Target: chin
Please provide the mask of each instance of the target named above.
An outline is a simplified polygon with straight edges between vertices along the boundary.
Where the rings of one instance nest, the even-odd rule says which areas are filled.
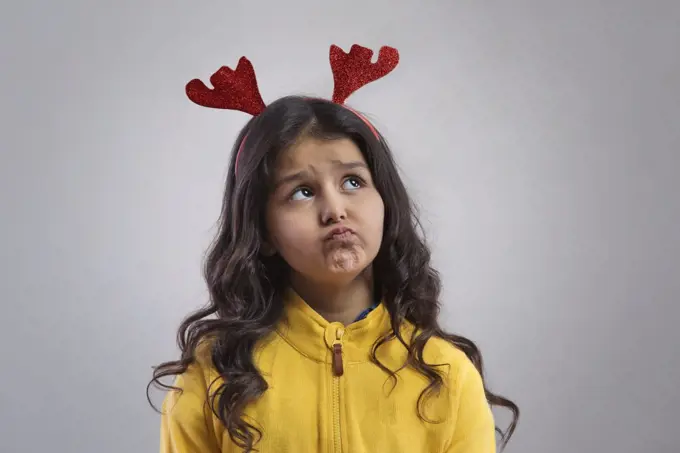
[[[306,261],[305,266],[295,267],[300,275],[307,275],[306,279],[322,284],[329,284],[335,286],[342,286],[348,284],[361,277],[367,270],[371,269],[372,260],[372,255],[368,254],[362,247],[339,247],[332,251],[326,250],[321,256],[317,256],[313,261]]]
[[[351,268],[323,265],[318,266],[311,273],[304,273],[308,276],[307,279],[318,284],[336,287],[345,287],[359,280],[370,276],[372,267],[370,262],[358,265]]]
[[[363,271],[368,264],[365,253],[361,250],[356,248],[342,248],[334,251],[325,257],[326,267],[328,271],[334,274],[352,274],[357,275]]]
[[[319,275],[320,279],[333,284],[341,285],[348,284],[357,279],[371,269],[371,261],[365,255],[361,254],[360,255],[334,256],[333,259],[327,259],[323,266],[317,269],[317,275]]]

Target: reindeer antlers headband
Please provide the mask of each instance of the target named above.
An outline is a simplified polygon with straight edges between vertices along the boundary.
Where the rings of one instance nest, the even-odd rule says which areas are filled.
[[[210,81],[215,89],[210,89],[199,79],[191,80],[186,86],[186,93],[190,100],[201,106],[220,109],[237,110],[257,117],[267,107],[260,95],[252,63],[245,57],[241,57],[235,71],[224,65],[210,77]],[[339,47],[333,44],[330,48],[330,63],[334,80],[333,102],[343,105],[348,97],[362,87],[389,74],[398,65],[399,57],[397,49],[384,45],[379,51],[377,63],[371,63],[373,50],[354,44],[347,54]],[[377,133],[371,124],[359,114],[345,105],[349,109],[363,120],[377,137]],[[238,161],[246,139],[246,135],[240,145],[236,158],[236,170],[238,167]]]

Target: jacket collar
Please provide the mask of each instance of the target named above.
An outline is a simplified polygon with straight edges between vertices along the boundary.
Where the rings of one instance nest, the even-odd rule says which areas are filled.
[[[370,360],[370,351],[376,340],[391,330],[389,315],[383,303],[379,304],[362,319],[346,326],[338,322],[330,322],[325,319],[310,306],[293,290],[289,288],[284,297],[284,315],[277,327],[278,334],[288,343],[299,352],[307,357],[320,362],[331,363],[332,359],[332,344],[340,333],[344,360],[347,363],[365,362]]]

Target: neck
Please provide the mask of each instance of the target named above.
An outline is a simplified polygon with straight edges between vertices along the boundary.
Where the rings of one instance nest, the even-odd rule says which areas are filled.
[[[292,287],[305,302],[329,322],[339,322],[345,325],[351,324],[361,312],[372,305],[374,301],[374,294],[372,272],[366,271],[348,283],[338,284],[321,284],[307,280],[298,275],[292,276]]]

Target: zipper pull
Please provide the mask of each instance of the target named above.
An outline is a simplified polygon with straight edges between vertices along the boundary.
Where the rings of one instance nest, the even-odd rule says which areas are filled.
[[[344,370],[342,352],[342,338],[344,334],[344,329],[340,328],[336,331],[336,338],[333,343],[332,347],[333,359],[333,371],[335,376],[341,376],[344,374]]]

